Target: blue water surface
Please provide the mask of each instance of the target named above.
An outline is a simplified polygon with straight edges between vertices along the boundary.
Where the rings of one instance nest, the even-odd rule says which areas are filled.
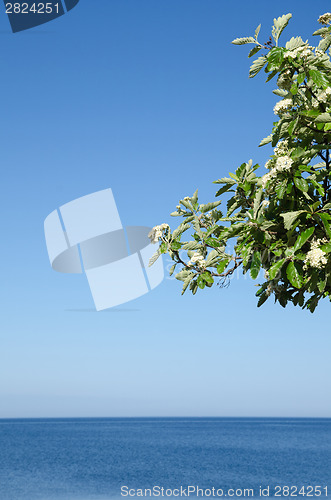
[[[188,486],[196,486],[217,498],[216,489],[222,489],[223,496],[229,498],[233,488],[235,498],[250,496],[239,490],[253,489],[254,497],[260,497],[259,488],[269,487],[269,498],[275,496],[276,486],[291,486],[292,498],[317,498],[320,486],[322,499],[331,492],[331,419],[213,418],[105,418],[101,419],[32,419],[0,420],[0,500],[109,500],[117,498],[139,498],[121,496],[121,487],[130,488],[133,495],[139,489],[164,488],[164,496],[181,487],[184,499]]]

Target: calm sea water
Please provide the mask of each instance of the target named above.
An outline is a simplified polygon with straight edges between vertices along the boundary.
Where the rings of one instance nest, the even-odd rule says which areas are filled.
[[[205,489],[221,489],[229,499],[228,489],[253,489],[255,497],[259,497],[259,488],[270,486],[269,499],[277,492],[276,486],[294,486],[290,492],[298,494],[302,486],[307,487],[296,498],[317,498],[318,488],[312,492],[307,486],[321,487],[321,498],[325,498],[325,486],[329,489],[328,496],[331,496],[331,419],[266,419],[188,418],[116,419],[52,419],[0,420],[0,500],[101,500],[121,498],[121,487],[126,486],[131,489],[147,489],[156,486],[171,490],[183,487],[185,493],[189,485]],[[234,498],[246,497],[238,491]]]

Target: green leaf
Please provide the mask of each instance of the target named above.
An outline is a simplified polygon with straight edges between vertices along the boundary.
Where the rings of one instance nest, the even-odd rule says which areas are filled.
[[[188,276],[192,274],[192,271],[190,271],[186,269],[185,269],[181,271],[175,276],[176,279],[181,281],[185,281]]]
[[[191,211],[195,210],[194,209],[190,201],[188,200],[180,200],[180,203],[186,208]]]
[[[290,89],[290,92],[293,94],[291,95],[296,95],[298,92],[298,85],[295,81],[295,83],[293,83]]]
[[[182,246],[181,243],[177,242],[178,241],[173,241],[171,244],[171,250],[176,251],[180,250]],[[165,251],[161,250],[161,253],[165,253],[167,249],[165,247]]]
[[[189,241],[191,242],[187,242],[182,245],[182,249],[185,250],[189,251],[198,250],[202,248],[202,245],[194,241]]]
[[[250,267],[250,272],[251,278],[255,280],[257,277],[259,273],[261,265],[261,256],[259,251],[254,251]]]
[[[314,121],[317,123],[330,123],[331,121],[331,114],[326,112],[324,113],[322,113],[317,116]]]
[[[171,277],[174,272],[177,265],[177,261],[170,269],[169,272],[169,274]]]
[[[303,282],[303,278],[300,272],[300,268],[299,268],[297,263],[296,263],[292,261],[288,264],[286,271],[287,278],[294,287],[300,289],[302,286]]]
[[[209,253],[206,260],[206,266],[210,266],[214,264],[216,260],[216,262],[217,262],[219,258],[219,252],[216,250],[214,249],[209,252]]]
[[[162,242],[159,248],[161,254],[162,254],[166,253],[168,248],[168,244],[166,242]]]
[[[276,69],[272,71],[271,72],[266,80],[266,84],[268,82],[278,74],[278,69]],[[273,67],[267,67],[267,71],[266,72]]]
[[[195,273],[191,272],[193,273],[190,273],[184,281],[182,290],[181,295],[183,295],[188,287],[192,279],[195,275]]]
[[[261,28],[261,24],[259,24],[256,29],[255,32],[255,38],[257,38]]]
[[[272,141],[272,134],[269,135],[269,136],[263,139],[262,140],[259,145],[259,147],[260,147],[269,143]]]
[[[229,259],[224,259],[226,260],[222,260],[218,265],[217,268],[217,272],[220,274],[222,274],[228,265],[230,261]]]
[[[319,87],[325,88],[329,85],[329,81],[326,77],[325,74],[317,70],[311,69],[313,70],[309,70],[309,75],[315,84]]]
[[[294,177],[294,182],[297,188],[303,192],[307,193],[308,191],[308,187],[309,187],[307,182],[304,178],[300,177]]]
[[[231,185],[227,184],[224,186],[220,189],[219,189],[215,195],[215,197],[217,197],[224,193],[229,191],[230,192],[235,192],[233,191],[235,190],[231,189]]]
[[[260,296],[258,302],[257,307],[261,307],[266,301],[269,297],[269,295],[265,292],[263,292]]]
[[[224,178],[219,179],[215,181],[213,181],[213,183],[218,184],[228,184],[232,186],[232,185],[236,184],[236,181],[234,179],[230,178],[228,178],[224,177]]]
[[[325,213],[318,213],[318,214],[322,221],[327,235],[328,235],[329,239],[331,239],[331,229],[328,221],[330,217],[329,214]]]
[[[198,188],[194,193],[191,199],[193,205],[197,202],[198,198]]]
[[[312,235],[314,232],[315,227],[311,227],[302,232],[298,237],[294,245],[294,252],[295,252],[301,248]]]
[[[299,121],[299,116],[298,116],[293,120],[291,121],[288,127],[288,134],[291,136],[296,128],[297,128]]]
[[[272,28],[272,35],[277,45],[277,43],[280,35],[284,29],[287,25],[293,14],[289,13],[287,14],[274,19],[274,25]]]
[[[330,32],[330,27],[324,27],[322,28],[321,28],[317,30],[313,33],[313,36],[325,34],[329,32]]]
[[[324,52],[330,47],[331,43],[331,36],[329,35],[326,36],[326,37],[321,40],[317,48],[317,50]]]
[[[249,59],[251,57],[261,50],[262,47],[258,45],[257,46],[251,49],[248,55]]]
[[[301,214],[305,212],[304,210],[298,210],[300,211],[289,212],[280,214],[281,218],[282,216],[284,220],[284,225],[285,229],[290,230],[294,226],[295,222],[300,215]]]
[[[283,199],[284,196],[286,192],[287,186],[287,180],[285,180],[279,184],[275,189],[276,194],[279,199]]]
[[[297,80],[297,84],[299,85],[303,83],[306,77],[305,73],[303,72],[299,74],[298,75]]]
[[[151,267],[159,257],[161,254],[160,250],[159,248],[151,258],[150,257],[149,263],[149,267]]]
[[[195,279],[191,281],[190,286],[190,290],[191,290],[193,295],[195,295],[198,289],[197,280],[196,281]]]
[[[300,36],[297,37],[293,37],[287,42],[286,43],[285,48],[288,50],[293,50],[305,44]]]
[[[172,239],[174,240],[179,236],[182,234],[191,227],[191,225],[185,221],[184,221],[173,231],[172,235]]]
[[[241,37],[243,38],[238,38],[234,39],[231,43],[236,45],[240,45],[252,43],[256,43],[256,40],[252,37]]]
[[[320,246],[322,247],[320,247],[322,251],[324,251],[326,253],[330,253],[331,251],[331,242],[329,243],[327,243]]]
[[[256,192],[253,205],[253,215],[255,219],[257,216],[258,209],[259,209],[261,204],[263,193],[263,189],[262,187]]]
[[[327,282],[326,278],[325,280],[322,280],[318,282],[317,286],[319,291],[322,293],[325,289]]]
[[[289,92],[283,89],[276,89],[272,91],[275,95],[282,97],[287,97],[289,93],[287,93]]]
[[[205,241],[206,244],[212,247],[216,248],[221,246],[221,244],[217,239],[213,238],[207,238]]]
[[[202,273],[202,275],[201,275],[204,280],[208,283],[214,284],[214,280],[211,274],[212,273],[205,271],[207,272]]]
[[[206,282],[200,274],[197,280],[198,287],[201,289],[204,289],[206,284]]]
[[[268,272],[269,276],[270,281],[271,280],[275,279],[281,269],[283,265],[286,260],[285,258],[279,260],[269,268]]]
[[[269,53],[267,57],[268,61],[268,69],[273,71],[274,70],[278,69],[282,62],[283,62],[284,56],[284,49],[281,47],[274,47]]]
[[[205,213],[211,210],[212,210],[221,204],[221,201],[216,201],[218,202],[213,202],[205,204],[200,205],[199,210],[200,208],[201,213]]]
[[[249,78],[252,78],[256,76],[259,72],[265,65],[267,63],[267,59],[266,56],[260,56],[254,61],[250,68],[249,73]]]

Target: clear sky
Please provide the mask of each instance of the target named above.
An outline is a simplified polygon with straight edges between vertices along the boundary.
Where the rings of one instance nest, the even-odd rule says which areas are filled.
[[[166,221],[174,227],[177,220],[169,216],[180,199],[199,188],[201,202],[212,201],[217,187],[211,183],[250,158],[264,165],[271,151],[257,146],[262,138],[270,133],[276,96],[272,94],[273,83],[264,84],[264,75],[249,81],[247,48],[230,45],[233,38],[252,34],[257,25],[262,22],[261,41],[268,39],[273,18],[292,11],[293,17],[282,39],[298,35],[315,43],[311,33],[318,28],[317,17],[331,8],[327,1],[290,1],[154,0],[81,0],[77,7],[63,17],[32,30],[13,34],[1,4],[0,22],[2,99],[1,104],[1,218],[2,228],[1,261],[0,374],[0,417],[143,416],[306,416],[331,417],[330,302],[323,301],[314,314],[290,306],[285,310],[271,301],[257,310],[254,281],[235,276],[228,290],[215,288],[180,297],[181,283],[168,278],[151,293],[116,308],[96,313],[85,276],[57,274],[50,266],[44,240],[43,221],[56,207],[82,196],[111,186],[124,225],[155,225]]]

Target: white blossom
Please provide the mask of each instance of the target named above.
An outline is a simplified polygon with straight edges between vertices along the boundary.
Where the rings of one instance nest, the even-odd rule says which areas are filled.
[[[266,166],[273,165],[269,172],[263,176],[262,177],[262,187],[265,188],[268,182],[272,179],[276,178],[279,173],[290,170],[291,166],[292,168],[293,160],[288,155],[278,156],[274,161],[270,160],[267,162]]]
[[[169,228],[169,225],[165,223],[161,223],[163,224],[153,227],[151,231],[149,232],[148,237],[151,241],[151,243],[155,244],[159,242],[159,239],[163,237],[163,230],[166,230],[164,229]]]
[[[326,254],[319,246],[328,241],[325,239],[316,239],[311,242],[311,250],[307,254],[304,263],[304,269],[307,269],[309,266],[320,269],[324,267],[327,263],[327,259]]]
[[[321,24],[326,25],[330,23],[331,19],[331,13],[327,12],[328,13],[325,13],[318,18],[318,22]]]
[[[206,262],[201,254],[197,252],[195,252],[188,263],[189,266],[193,265],[197,265],[200,267],[205,267]]]
[[[289,108],[291,108],[293,104],[292,101],[293,100],[289,98],[279,101],[274,107],[274,114],[278,115],[281,114]]]
[[[331,87],[327,87],[324,91],[320,92],[317,96],[318,101],[321,102],[326,103],[331,94]]]
[[[293,163],[293,161],[289,156],[285,155],[284,156],[280,156],[280,157],[276,159],[276,163],[274,169],[278,172],[290,169]]]
[[[313,47],[311,46],[306,42],[306,43],[294,49],[286,51],[284,55],[284,59],[290,57],[294,59],[298,56],[301,57],[305,57],[311,55]]]

